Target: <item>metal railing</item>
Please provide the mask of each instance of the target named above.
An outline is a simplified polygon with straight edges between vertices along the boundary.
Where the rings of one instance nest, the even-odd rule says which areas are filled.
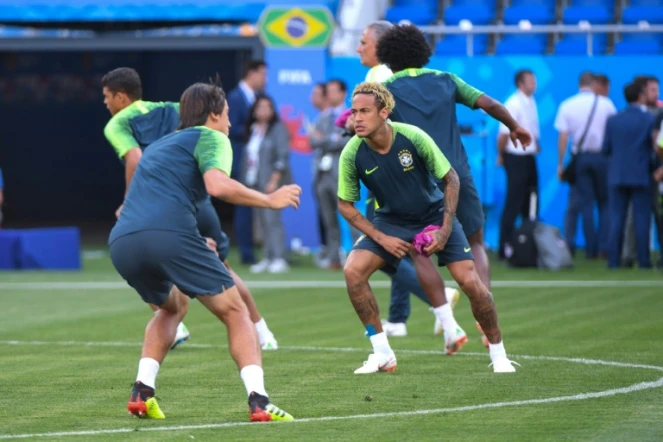
[[[577,25],[554,24],[548,25],[531,25],[526,20],[517,25],[473,25],[468,21],[457,26],[437,25],[418,26],[422,31],[433,36],[435,44],[443,35],[465,35],[467,40],[467,56],[474,56],[474,35],[486,35],[519,34],[523,35],[540,34],[586,34],[587,48],[587,56],[593,56],[593,39],[596,34],[621,34],[644,33],[654,33],[663,34],[663,25],[652,25],[645,23],[634,25],[615,24],[603,25],[592,25],[586,22],[582,22]],[[360,36],[364,29],[343,29],[342,32],[346,32]]]

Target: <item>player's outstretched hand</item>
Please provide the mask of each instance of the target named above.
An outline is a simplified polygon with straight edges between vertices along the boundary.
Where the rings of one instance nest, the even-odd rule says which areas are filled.
[[[394,256],[400,259],[404,258],[409,252],[411,247],[411,244],[396,237],[384,235],[379,243],[385,250]]]
[[[116,219],[119,219],[121,212],[123,208],[123,204],[121,204],[115,212]]]
[[[268,195],[269,198],[270,208],[276,210],[285,208],[290,206],[296,209],[299,207],[302,190],[300,186],[293,184],[283,186],[274,192]]]
[[[517,128],[510,132],[510,137],[515,147],[517,145],[516,141],[520,141],[523,149],[529,146],[532,142],[532,138],[530,133],[525,129],[519,126]]]
[[[433,238],[433,242],[428,246],[423,249],[429,256],[441,251],[445,247],[451,232],[444,228],[432,231],[426,233]]]

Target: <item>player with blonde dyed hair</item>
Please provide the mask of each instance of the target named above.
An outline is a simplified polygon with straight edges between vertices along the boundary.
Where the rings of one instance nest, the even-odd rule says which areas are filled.
[[[340,158],[338,195],[340,212],[348,222],[364,234],[356,244],[348,257],[344,270],[349,297],[373,345],[373,352],[365,363],[354,372],[359,374],[395,371],[397,362],[381,323],[377,304],[368,282],[371,275],[381,268],[388,272],[395,272],[401,260],[409,253],[414,261],[418,277],[444,327],[447,348],[456,344],[456,336],[464,334],[453,317],[451,309],[444,296],[444,285],[436,268],[429,256],[435,253],[470,299],[474,316],[484,328],[501,336],[495,308],[491,294],[481,282],[474,266],[471,250],[461,226],[455,217],[460,185],[458,176],[434,141],[421,129],[408,124],[389,122],[388,118],[395,105],[393,95],[381,84],[365,82],[357,86],[352,95],[352,112],[356,134],[346,145]],[[374,194],[379,206],[371,223],[357,209],[354,204],[359,198],[360,181]],[[411,245],[414,237],[429,225],[438,226],[437,230],[431,231],[432,242],[419,253]],[[515,371],[502,346],[502,353],[490,353],[495,372],[511,372]],[[446,183],[446,196],[437,186],[437,179]]]

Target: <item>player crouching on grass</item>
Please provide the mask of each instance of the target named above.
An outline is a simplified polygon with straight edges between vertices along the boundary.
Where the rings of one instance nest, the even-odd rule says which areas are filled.
[[[445,299],[443,282],[432,260],[413,249],[411,243],[416,235],[429,225],[441,225],[440,229],[429,233],[434,239],[423,251],[428,255],[437,254],[440,264],[446,264],[452,276],[470,300],[473,313],[483,329],[490,343],[490,354],[494,372],[515,372],[514,367],[505,352],[492,295],[481,281],[475,269],[470,247],[459,223],[455,217],[459,191],[459,178],[433,140],[423,131],[415,126],[387,121],[394,106],[394,98],[388,90],[380,84],[364,82],[355,88],[352,98],[352,112],[356,134],[346,145],[340,157],[338,194],[340,212],[347,221],[365,235],[356,243],[347,259],[344,270],[347,288],[352,304],[365,327],[373,347],[373,352],[363,366],[355,370],[356,374],[374,373],[382,371],[395,371],[397,362],[395,355],[382,328],[377,304],[368,282],[371,275],[383,267],[392,272],[396,270],[400,261],[410,252],[422,286],[444,326],[447,346],[456,342],[454,334],[462,334]],[[379,206],[371,224],[353,205],[359,198],[360,181],[374,194]],[[437,187],[436,180],[443,180],[446,184],[446,195]]]
[[[127,408],[135,416],[159,419],[165,418],[155,399],[155,384],[157,373],[172,343],[178,324],[186,313],[189,298],[196,298],[227,326],[230,354],[237,364],[248,395],[251,421],[292,420],[292,416],[270,403],[264,384],[261,354],[255,327],[230,273],[208,246],[197,228],[196,213],[208,194],[233,204],[276,209],[299,206],[301,187],[294,185],[284,186],[269,195],[254,191],[229,178],[232,161],[232,149],[227,135],[229,131],[228,106],[223,89],[215,85],[198,83],[188,88],[180,99],[180,130],[155,142],[144,152],[130,184],[120,216],[110,235],[109,242],[111,259],[118,272],[141,296],[144,302],[158,305],[159,309],[146,327],[138,374]]]

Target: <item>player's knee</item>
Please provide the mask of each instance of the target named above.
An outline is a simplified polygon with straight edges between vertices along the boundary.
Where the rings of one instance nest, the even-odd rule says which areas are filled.
[[[357,284],[362,282],[368,278],[362,268],[354,262],[348,261],[344,267],[344,274],[346,283],[351,284]]]
[[[466,266],[463,272],[455,277],[457,283],[463,293],[470,297],[480,295],[487,291],[484,285],[483,285],[475,268],[473,262],[470,261]]]

